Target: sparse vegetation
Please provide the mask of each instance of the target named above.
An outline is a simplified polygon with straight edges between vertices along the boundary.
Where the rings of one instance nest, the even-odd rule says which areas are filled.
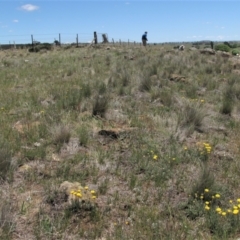
[[[0,150],[0,185],[1,189],[0,218],[0,239],[15,239],[19,237],[27,239],[196,239],[237,239],[239,235],[240,193],[239,184],[240,138],[238,133],[240,129],[240,104],[239,60],[237,56],[217,52],[213,55],[201,54],[199,50],[186,45],[184,51],[179,52],[170,44],[149,46],[143,49],[138,45],[122,45],[106,48],[106,44],[92,47],[60,47],[31,52],[26,49],[0,51],[0,117],[1,127]],[[229,45],[214,43],[214,49],[222,51]],[[203,49],[206,43],[198,43],[196,48]]]

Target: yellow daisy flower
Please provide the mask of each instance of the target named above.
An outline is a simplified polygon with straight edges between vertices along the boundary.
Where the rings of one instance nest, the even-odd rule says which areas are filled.
[[[233,210],[232,214],[233,213],[235,215],[239,213],[239,211],[240,210],[237,209]]]
[[[222,211],[221,208],[217,207],[216,210],[217,212],[221,212]]]
[[[82,194],[78,193],[76,194],[80,199],[82,196]]]
[[[210,210],[210,208],[207,204],[205,207],[205,210]]]

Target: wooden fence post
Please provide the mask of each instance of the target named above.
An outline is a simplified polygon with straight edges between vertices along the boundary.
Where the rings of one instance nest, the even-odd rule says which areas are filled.
[[[59,44],[61,47],[61,34],[59,32]]]
[[[97,34],[98,33],[94,32],[94,41],[96,45],[98,42],[97,38]]]
[[[31,35],[32,47],[33,48],[34,47],[33,40],[33,35]]]
[[[78,33],[76,38],[77,46],[78,48]]]
[[[114,39],[112,37],[112,41],[114,45]]]

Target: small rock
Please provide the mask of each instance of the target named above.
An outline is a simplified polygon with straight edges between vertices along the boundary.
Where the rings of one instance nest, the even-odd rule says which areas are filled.
[[[41,145],[41,143],[37,142],[35,142],[34,145],[36,147],[40,147]]]
[[[30,165],[26,164],[23,165],[19,167],[19,172],[26,172],[32,169],[32,167]]]
[[[61,160],[61,158],[56,154],[52,154],[52,161],[60,162]]]
[[[201,49],[200,52],[202,54],[215,55],[215,51],[214,50],[210,48],[205,48],[207,49]]]

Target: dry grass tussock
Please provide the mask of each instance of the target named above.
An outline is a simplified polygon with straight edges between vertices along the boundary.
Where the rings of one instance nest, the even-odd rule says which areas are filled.
[[[173,50],[173,46],[169,45],[141,47],[124,45],[107,47],[98,45],[100,47],[78,48],[61,48],[31,53],[26,50],[0,51],[0,119],[1,125],[0,148],[0,178],[1,190],[0,219],[0,239],[183,239],[235,239],[240,235],[239,226],[240,199],[239,180],[240,165],[239,152],[240,108],[238,102],[240,94],[240,59],[235,56],[224,57],[220,52],[213,55],[205,55],[187,45],[184,51]]]

